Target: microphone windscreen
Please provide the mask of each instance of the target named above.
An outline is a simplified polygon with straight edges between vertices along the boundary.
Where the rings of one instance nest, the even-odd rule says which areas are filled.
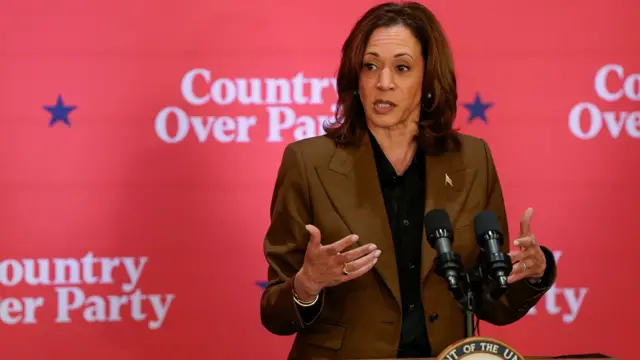
[[[503,235],[500,222],[497,216],[493,212],[486,210],[477,214],[474,219],[474,226],[475,230],[476,238],[480,238],[488,231],[494,231],[499,233]]]
[[[424,224],[426,233],[429,234],[436,230],[443,229],[447,230],[452,233],[452,226],[448,215],[446,211],[442,209],[433,209],[426,213],[424,220]]]

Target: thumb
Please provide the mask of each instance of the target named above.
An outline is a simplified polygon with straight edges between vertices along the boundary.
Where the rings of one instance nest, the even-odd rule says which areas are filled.
[[[520,221],[520,232],[519,236],[522,237],[527,236],[531,234],[531,221],[533,213],[533,208],[528,208],[524,213]]]
[[[320,247],[321,245],[321,235],[320,230],[316,227],[310,224],[309,224],[305,226],[305,228],[309,233],[310,235],[309,246],[314,247]]]

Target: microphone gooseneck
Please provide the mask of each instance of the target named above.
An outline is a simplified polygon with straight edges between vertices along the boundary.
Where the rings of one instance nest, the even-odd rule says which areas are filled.
[[[477,264],[471,269],[465,270],[462,263],[461,256],[453,251],[454,234],[452,224],[446,211],[441,209],[434,209],[427,212],[424,218],[424,226],[427,240],[429,244],[437,253],[435,260],[435,272],[447,282],[449,290],[464,312],[465,318],[465,331],[467,338],[475,335],[474,315],[478,310],[490,311],[498,299],[508,289],[507,278],[512,269],[511,260],[508,255],[502,252],[502,246],[504,242],[504,236],[497,216],[489,211],[484,211],[476,215],[474,222],[475,233],[477,242],[480,248]]]
[[[494,300],[498,299],[507,289],[507,277],[512,269],[512,265],[511,260],[508,255],[502,252],[502,247],[504,243],[504,237],[499,220],[495,214],[490,211],[484,211],[479,213],[475,216],[474,223],[476,239],[481,250],[478,258],[478,262],[481,267],[483,273],[487,276],[490,283],[489,295]]]
[[[437,209],[428,211],[424,218],[424,224],[427,240],[430,246],[435,249],[437,253],[435,263],[436,273],[447,281],[449,289],[458,301],[462,300],[464,296],[464,290],[460,282],[462,274],[462,264],[460,256],[452,251],[453,235],[452,226],[448,215],[445,210]]]

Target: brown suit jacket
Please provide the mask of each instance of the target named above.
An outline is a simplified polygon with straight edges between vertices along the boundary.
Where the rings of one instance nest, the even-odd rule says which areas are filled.
[[[325,135],[291,143],[286,147],[277,177],[271,205],[271,222],[264,241],[264,250],[268,265],[268,285],[261,298],[261,320],[266,329],[277,335],[297,334],[288,359],[322,359],[394,358],[396,354],[400,338],[402,315],[399,282],[392,237],[386,214],[370,140],[366,135],[358,147],[341,147]],[[436,208],[446,209],[454,228],[454,251],[461,255],[465,267],[474,267],[479,249],[474,235],[473,218],[479,212],[489,208],[500,218],[506,237],[504,251],[509,252],[508,227],[500,184],[488,146],[483,140],[462,134],[462,152],[426,157],[426,211]],[[318,317],[309,325],[303,323],[293,299],[292,278],[301,267],[309,237],[304,224],[313,224],[321,230],[323,244],[332,243],[350,234],[359,234],[359,244],[375,243],[382,253],[373,270],[356,279],[324,290],[322,294],[322,309]],[[435,273],[433,263],[436,253],[427,242],[423,233],[421,277],[423,291],[422,298],[433,355],[437,355],[447,346],[464,337],[464,314],[448,290],[446,283]],[[497,325],[509,324],[523,317],[548,289],[535,287],[525,280],[512,285],[495,308],[477,315],[482,319]],[[452,180],[453,188],[444,182],[447,175]]]

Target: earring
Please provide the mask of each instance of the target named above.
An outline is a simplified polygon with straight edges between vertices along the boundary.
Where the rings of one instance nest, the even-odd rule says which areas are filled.
[[[427,94],[427,98],[430,99],[432,96],[431,92],[428,92]]]

